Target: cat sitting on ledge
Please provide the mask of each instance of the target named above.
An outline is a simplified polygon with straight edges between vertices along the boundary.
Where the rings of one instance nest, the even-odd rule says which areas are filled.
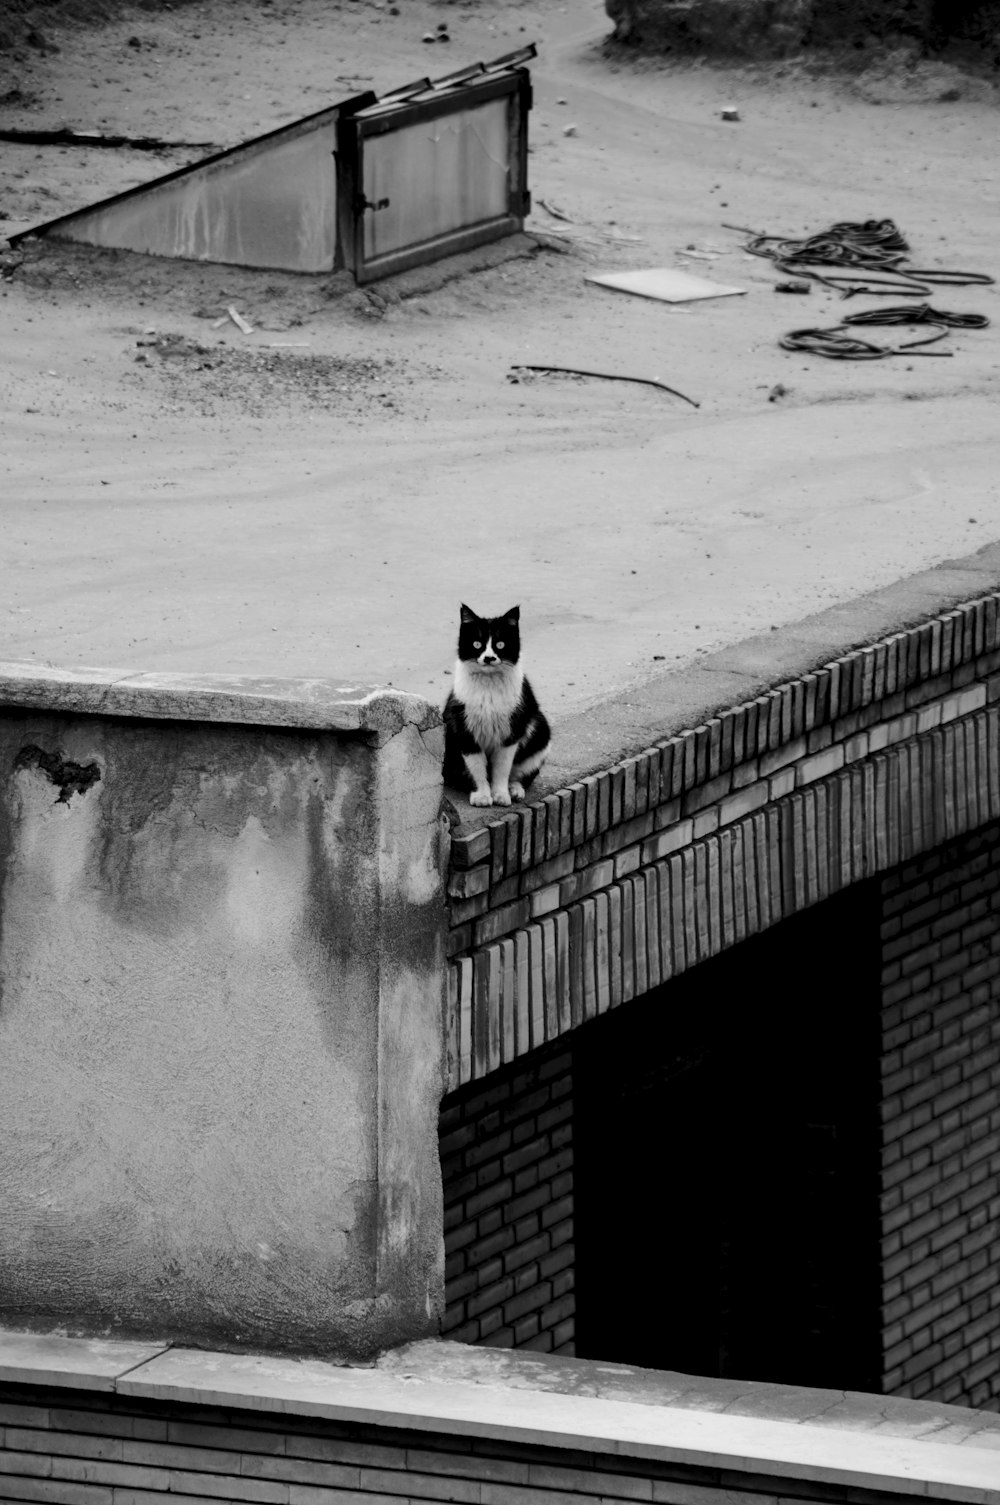
[[[443,775],[446,785],[467,795],[472,806],[506,805],[521,800],[542,766],[550,744],[550,728],[520,663],[519,606],[496,618],[480,617],[462,603],[454,683],[444,708],[445,740]]]

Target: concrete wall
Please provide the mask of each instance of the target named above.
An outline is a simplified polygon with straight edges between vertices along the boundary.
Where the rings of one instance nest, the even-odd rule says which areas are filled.
[[[441,1082],[442,887],[438,864],[440,791],[438,714],[416,698],[311,682],[282,684],[47,676],[6,667],[0,675],[0,1302],[4,1321],[358,1356],[436,1327],[442,1284],[440,1175],[435,1152]]]
[[[930,38],[941,42],[950,34],[961,34],[958,14],[962,7],[955,5],[953,25],[950,10],[931,0],[679,0],[605,0],[606,12],[615,25],[614,38],[623,43],[669,51],[702,51],[723,55],[766,56],[782,55],[812,44],[835,45],[871,39]]]
[[[660,0],[605,0],[606,12],[615,25],[614,38],[626,44],[664,51],[706,51],[723,55],[772,55],[797,50],[805,40],[811,21],[814,0],[695,0],[681,4]]]

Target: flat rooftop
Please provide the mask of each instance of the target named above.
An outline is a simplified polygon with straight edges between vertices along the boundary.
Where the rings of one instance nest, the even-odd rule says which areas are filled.
[[[653,738],[813,657],[915,618],[936,589],[935,607],[996,584],[1000,510],[995,437],[1000,361],[997,286],[935,289],[936,305],[994,316],[990,328],[954,331],[948,357],[837,361],[780,350],[780,335],[877,302],[816,287],[806,298],[775,295],[772,265],[745,253],[742,227],[799,236],[841,220],[892,216],[919,265],[997,273],[992,160],[997,108],[971,87],[952,103],[890,79],[855,87],[789,73],[632,66],[599,51],[610,27],[599,0],[569,0],[560,8],[527,3],[499,17],[457,12],[447,61],[454,66],[534,40],[531,182],[531,236],[385,284],[380,305],[311,278],[29,247],[0,299],[6,497],[3,658],[43,667],[373,682],[442,702],[448,686],[461,599],[485,613],[521,603],[527,666],[556,730],[550,785]],[[143,48],[159,41],[156,70],[113,29],[69,34],[32,65],[30,124],[86,122],[99,61],[104,129],[227,144],[281,124],[345,91],[328,78],[331,55],[379,91],[439,67],[444,50],[422,46],[419,18],[343,12],[299,0],[279,18],[258,9],[241,31],[226,6],[205,17],[197,43],[168,11],[143,19]],[[12,232],[182,161],[10,145],[0,175]],[[670,306],[591,285],[589,272],[671,265],[746,290],[741,296]],[[619,382],[512,372],[531,362],[658,378],[698,401],[697,409],[658,389]],[[255,325],[251,335],[215,318],[231,302]],[[157,336],[177,336],[187,354],[161,354]],[[146,70],[140,110],[131,71],[138,55]],[[225,55],[226,67],[208,87],[205,60]]]

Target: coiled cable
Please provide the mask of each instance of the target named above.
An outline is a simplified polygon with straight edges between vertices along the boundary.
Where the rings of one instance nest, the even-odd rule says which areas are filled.
[[[755,233],[744,247],[748,253],[770,259],[781,272],[815,281],[849,297],[861,293],[879,295],[927,296],[935,285],[991,285],[995,279],[984,273],[914,268],[905,264],[909,245],[892,219],[837,223],[814,235],[796,239]],[[852,268],[850,272],[819,272],[816,267]],[[858,273],[873,275],[859,278]]]
[[[990,320],[984,315],[939,310],[926,303],[918,306],[906,305],[870,310],[846,316],[840,324],[828,329],[804,329],[791,331],[779,340],[780,347],[792,351],[803,351],[835,359],[869,360],[898,355],[952,356],[953,352],[920,348],[942,341],[952,328],[985,328]],[[922,325],[932,327],[936,332],[922,338],[893,346],[879,345],[850,333],[852,327]]]

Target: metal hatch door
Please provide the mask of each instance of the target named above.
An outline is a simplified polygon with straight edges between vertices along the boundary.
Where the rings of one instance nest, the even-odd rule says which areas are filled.
[[[520,231],[529,206],[526,184],[527,114],[530,104],[530,81],[525,69],[445,87],[428,88],[403,100],[387,100],[340,122],[342,203],[350,210],[350,224],[342,221],[345,256],[360,284]]]

